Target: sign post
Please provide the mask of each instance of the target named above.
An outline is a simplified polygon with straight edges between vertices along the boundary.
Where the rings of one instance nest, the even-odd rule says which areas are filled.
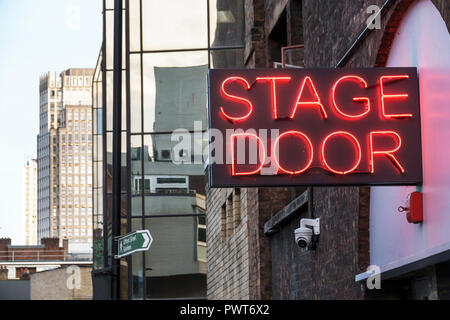
[[[152,243],[153,239],[149,231],[147,230],[139,230],[128,234],[119,238],[118,239],[118,253],[115,258],[118,259],[140,251],[147,251],[150,247]]]

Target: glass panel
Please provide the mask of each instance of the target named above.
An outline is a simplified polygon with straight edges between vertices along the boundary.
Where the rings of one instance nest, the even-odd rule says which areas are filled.
[[[235,46],[244,45],[244,0],[236,0],[232,1],[226,0],[210,0],[210,41],[211,47]]]
[[[103,189],[94,189],[94,204],[93,227],[93,252],[94,268],[99,269],[104,267],[104,251],[103,228]]]
[[[98,178],[98,162],[93,162],[93,186],[94,188],[98,188],[99,187]]]
[[[105,167],[106,173],[106,190],[107,194],[112,192],[112,134],[113,133],[109,132],[106,135],[106,145],[107,143],[106,150],[106,169]]]
[[[121,296],[121,300],[128,300],[128,258],[123,258],[121,259],[120,260],[120,286]]]
[[[103,226],[103,213],[104,215],[103,207],[104,209],[103,204],[104,201],[103,196],[103,188],[99,188],[98,190],[97,188],[98,195],[98,199],[99,199],[97,207],[98,207],[98,211],[101,216],[101,223]]]
[[[122,131],[126,131],[127,129],[127,115],[126,108],[127,108],[126,104],[127,96],[126,77],[126,71],[122,71],[122,103],[121,108],[122,112],[121,117],[121,129]]]
[[[114,0],[105,0],[105,9],[114,9]]]
[[[199,228],[198,233],[198,241],[202,242],[206,242],[206,229],[204,228]]]
[[[107,132],[112,130],[113,120],[113,72],[111,71],[107,71],[106,74],[106,107],[105,105],[106,111],[106,128]]]
[[[141,95],[141,63],[140,54],[131,54],[130,57],[130,91],[131,89],[130,98],[130,130],[132,133],[137,132],[141,132],[142,128],[142,119],[141,112],[142,114]]]
[[[93,99],[92,104],[92,108],[98,108],[98,99],[97,101],[98,93],[98,87],[97,82],[94,82],[92,88],[92,95]]]
[[[226,50],[215,50],[211,51],[211,68],[244,68],[244,49],[228,49]]]
[[[96,157],[98,161],[102,161],[103,159],[103,136],[101,135],[94,135],[94,140],[97,140],[97,153]]]
[[[114,9],[114,0],[106,0],[105,7],[105,9],[112,9],[110,10]],[[125,0],[122,1],[123,7],[124,9],[125,7]]]
[[[107,257],[106,264],[108,265],[112,265],[112,212],[112,196],[110,195],[106,195],[106,215],[104,220],[105,226],[104,232],[106,232],[105,236],[107,241],[106,243],[107,247],[105,249],[107,253]]]
[[[94,269],[100,269],[104,267],[104,249],[103,230],[103,226],[101,222],[102,218],[101,214],[95,216],[94,224],[93,237],[93,255]]]
[[[122,193],[127,192],[127,137],[126,132],[122,132],[121,139],[121,191]]]
[[[95,187],[103,187],[103,162],[101,161],[97,162],[93,162],[95,163],[93,164],[97,169],[96,168],[97,176],[98,177],[94,177],[95,182],[96,180],[97,186]]]
[[[94,131],[94,133],[101,135],[103,132],[103,109],[95,109],[94,111],[96,115],[97,125],[96,124],[97,131]]]
[[[130,44],[130,51],[136,51],[140,50],[140,0],[129,0],[129,22]]]
[[[103,99],[102,92],[103,88],[102,83],[102,72],[100,72],[99,75],[99,80],[97,88],[98,88],[97,103],[98,108],[102,108],[103,107],[102,100]]]
[[[114,11],[105,11],[104,15],[106,26],[106,68],[108,70],[112,70],[114,66],[114,58],[113,60],[114,54]],[[126,36],[126,11],[124,11],[123,16],[123,23],[122,42],[123,46],[122,61],[122,68],[126,68]]]
[[[144,253],[140,252],[132,255],[132,299],[141,300],[144,298],[144,267],[143,268]],[[142,219],[138,218],[139,219],[131,219],[131,231],[142,230],[143,228],[142,223]]]
[[[121,195],[121,209],[120,207],[121,215],[121,225],[120,232],[122,235],[127,234],[127,219],[126,219],[128,214],[127,203],[128,203],[127,198],[127,194],[123,193]]]
[[[207,92],[206,83],[207,72],[208,68],[207,63],[207,51],[198,51],[194,52],[185,52],[144,54],[143,61],[144,78],[143,85],[145,89],[144,96],[144,132],[170,132],[181,127],[190,130],[194,130],[195,121],[201,121],[201,128],[206,129],[206,105],[207,101],[206,96]]]
[[[98,137],[100,136],[94,135],[92,150],[92,161],[98,161]]]
[[[113,71],[107,71],[107,80],[106,113],[106,127],[107,131],[112,131],[113,127],[113,101],[114,85],[113,83],[114,79],[113,75]],[[122,130],[126,130],[126,119],[127,121],[126,114],[126,73],[124,70],[122,73],[122,119],[121,124]]]
[[[187,133],[184,138],[187,144],[180,146],[178,140],[174,141],[170,134],[162,134],[144,135],[143,157],[144,171],[144,179],[142,182],[143,193],[145,194],[145,215],[176,214],[190,214],[195,213],[198,206],[203,206],[199,197],[205,196],[205,181],[203,167],[203,163],[200,156],[197,162],[193,161],[195,157],[191,155],[191,149],[198,149],[201,154],[202,147],[202,142],[205,147],[207,142],[203,140],[203,134],[199,133],[198,148],[191,147],[195,142],[195,135]],[[186,156],[187,162],[174,162],[171,160],[181,156]]]
[[[140,187],[139,189],[139,184],[142,180],[142,135],[132,135],[130,138],[130,161],[131,165],[130,172],[131,196],[131,206],[132,216],[142,216],[142,192]]]
[[[181,131],[170,134],[150,134],[144,135],[144,144],[143,148],[144,158],[144,173],[177,174],[183,173],[186,174],[204,174],[203,169],[203,164],[204,160],[202,156],[207,146],[207,133],[200,131],[193,132]]]
[[[133,289],[132,294],[132,299],[137,300],[142,300],[143,298],[144,283],[143,270],[143,253],[132,254],[132,285]],[[141,229],[141,227],[139,227],[135,229]],[[132,220],[135,221],[136,219]]]
[[[192,48],[207,48],[207,4],[206,0],[173,0],[169,1],[153,0],[142,0],[143,27],[143,50],[181,49]]]
[[[93,118],[92,122],[93,128],[92,132],[93,134],[97,134],[98,132],[98,114],[97,110],[102,110],[100,109],[93,108],[92,111]]]
[[[144,227],[149,230],[154,240],[151,246],[151,249],[145,252],[146,276],[146,299],[197,298],[206,297],[206,274],[203,262],[198,260],[198,245],[197,236],[198,230],[197,217],[184,217],[146,218]]]
[[[112,11],[105,11],[104,16],[106,27],[105,31],[106,35],[106,55],[105,57],[106,69],[113,69],[113,62],[114,64],[113,58],[114,36],[114,12]]]

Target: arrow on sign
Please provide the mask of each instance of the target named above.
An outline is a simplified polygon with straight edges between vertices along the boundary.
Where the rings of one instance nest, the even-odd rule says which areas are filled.
[[[144,239],[143,247],[146,248],[147,246],[148,244],[149,246],[150,240],[150,236],[149,232],[148,234],[146,233],[141,234],[143,235]]]

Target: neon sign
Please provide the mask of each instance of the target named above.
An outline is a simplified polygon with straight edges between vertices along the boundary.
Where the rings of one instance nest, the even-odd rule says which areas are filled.
[[[209,127],[223,134],[223,145],[211,149],[210,159],[214,159],[208,169],[210,187],[308,185],[409,185],[422,183],[421,143],[418,80],[416,68],[371,68],[367,69],[281,69],[209,70]],[[215,158],[215,153],[224,154],[223,162]]]

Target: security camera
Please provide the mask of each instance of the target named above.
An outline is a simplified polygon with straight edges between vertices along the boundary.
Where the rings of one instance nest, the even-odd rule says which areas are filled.
[[[320,218],[315,219],[300,219],[300,228],[295,229],[294,233],[295,235],[295,241],[300,248],[306,248],[309,250],[315,249],[315,245],[317,238],[320,234]]]

